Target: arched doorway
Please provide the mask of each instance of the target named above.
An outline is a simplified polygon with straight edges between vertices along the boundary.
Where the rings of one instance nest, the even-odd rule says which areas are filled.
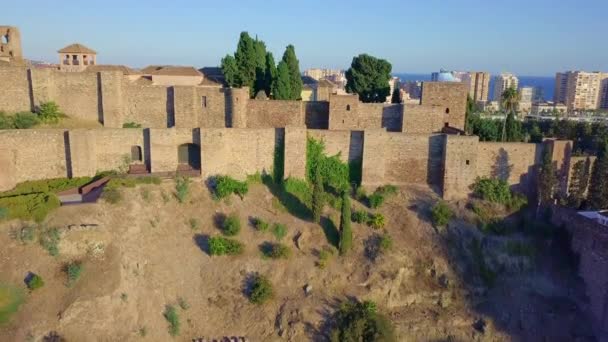
[[[178,168],[183,168],[186,166],[191,169],[200,170],[200,147],[195,144],[187,143],[189,144],[185,144],[179,145],[178,150]]]

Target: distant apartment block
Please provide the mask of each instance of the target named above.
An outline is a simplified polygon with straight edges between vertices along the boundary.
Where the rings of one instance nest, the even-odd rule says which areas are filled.
[[[556,74],[554,102],[559,103],[563,103],[566,105],[568,112],[579,111],[603,109],[608,109],[608,73],[598,72],[571,71]]]
[[[548,102],[538,102],[532,104],[530,113],[533,115],[561,115],[567,113],[567,109],[566,105],[562,103]]]
[[[541,88],[535,87],[526,86],[519,89],[519,93],[518,112],[525,114],[530,114],[533,104],[541,102],[543,97]]]
[[[461,80],[469,84],[469,94],[474,102],[488,102],[489,89],[490,75],[488,72],[475,72],[471,71],[466,73],[462,76]]]
[[[519,81],[517,77],[511,73],[502,73],[496,77],[496,81],[494,85],[493,100],[500,102],[502,95],[505,90],[509,88],[513,88],[518,89]]]

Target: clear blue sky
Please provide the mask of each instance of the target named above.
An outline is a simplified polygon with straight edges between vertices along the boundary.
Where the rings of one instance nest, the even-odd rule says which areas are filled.
[[[608,71],[608,55],[607,0],[483,0],[429,0],[407,1],[357,0],[343,1],[321,0],[189,1],[141,1],[89,0],[35,1],[19,0],[3,3],[0,15],[0,24],[16,25],[21,29],[24,53],[27,58],[57,62],[56,50],[74,42],[82,43],[98,51],[98,62],[105,64],[124,64],[137,67],[153,64],[216,66],[224,54],[234,52],[240,31],[246,30],[262,39],[278,60],[287,44],[294,43],[302,69],[310,67],[348,67],[354,54],[367,53],[390,60],[394,72],[426,73],[443,68],[458,70],[486,70],[493,73],[509,71],[522,75],[553,75],[556,70],[575,69]]]

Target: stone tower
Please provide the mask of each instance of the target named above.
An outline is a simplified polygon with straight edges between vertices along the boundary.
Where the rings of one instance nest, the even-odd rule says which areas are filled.
[[[22,62],[23,58],[21,44],[20,32],[19,32],[18,28],[10,26],[0,26],[0,61],[9,62]]]
[[[237,128],[247,128],[247,107],[249,100],[249,87],[244,87],[242,88],[228,88],[230,99],[230,127]]]

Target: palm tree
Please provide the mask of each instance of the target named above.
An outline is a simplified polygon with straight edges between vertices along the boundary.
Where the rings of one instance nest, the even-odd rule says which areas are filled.
[[[501,96],[501,107],[505,114],[505,118],[503,124],[502,141],[505,141],[506,133],[506,119],[509,114],[515,114],[519,100],[519,93],[515,87],[510,87],[505,89]]]

